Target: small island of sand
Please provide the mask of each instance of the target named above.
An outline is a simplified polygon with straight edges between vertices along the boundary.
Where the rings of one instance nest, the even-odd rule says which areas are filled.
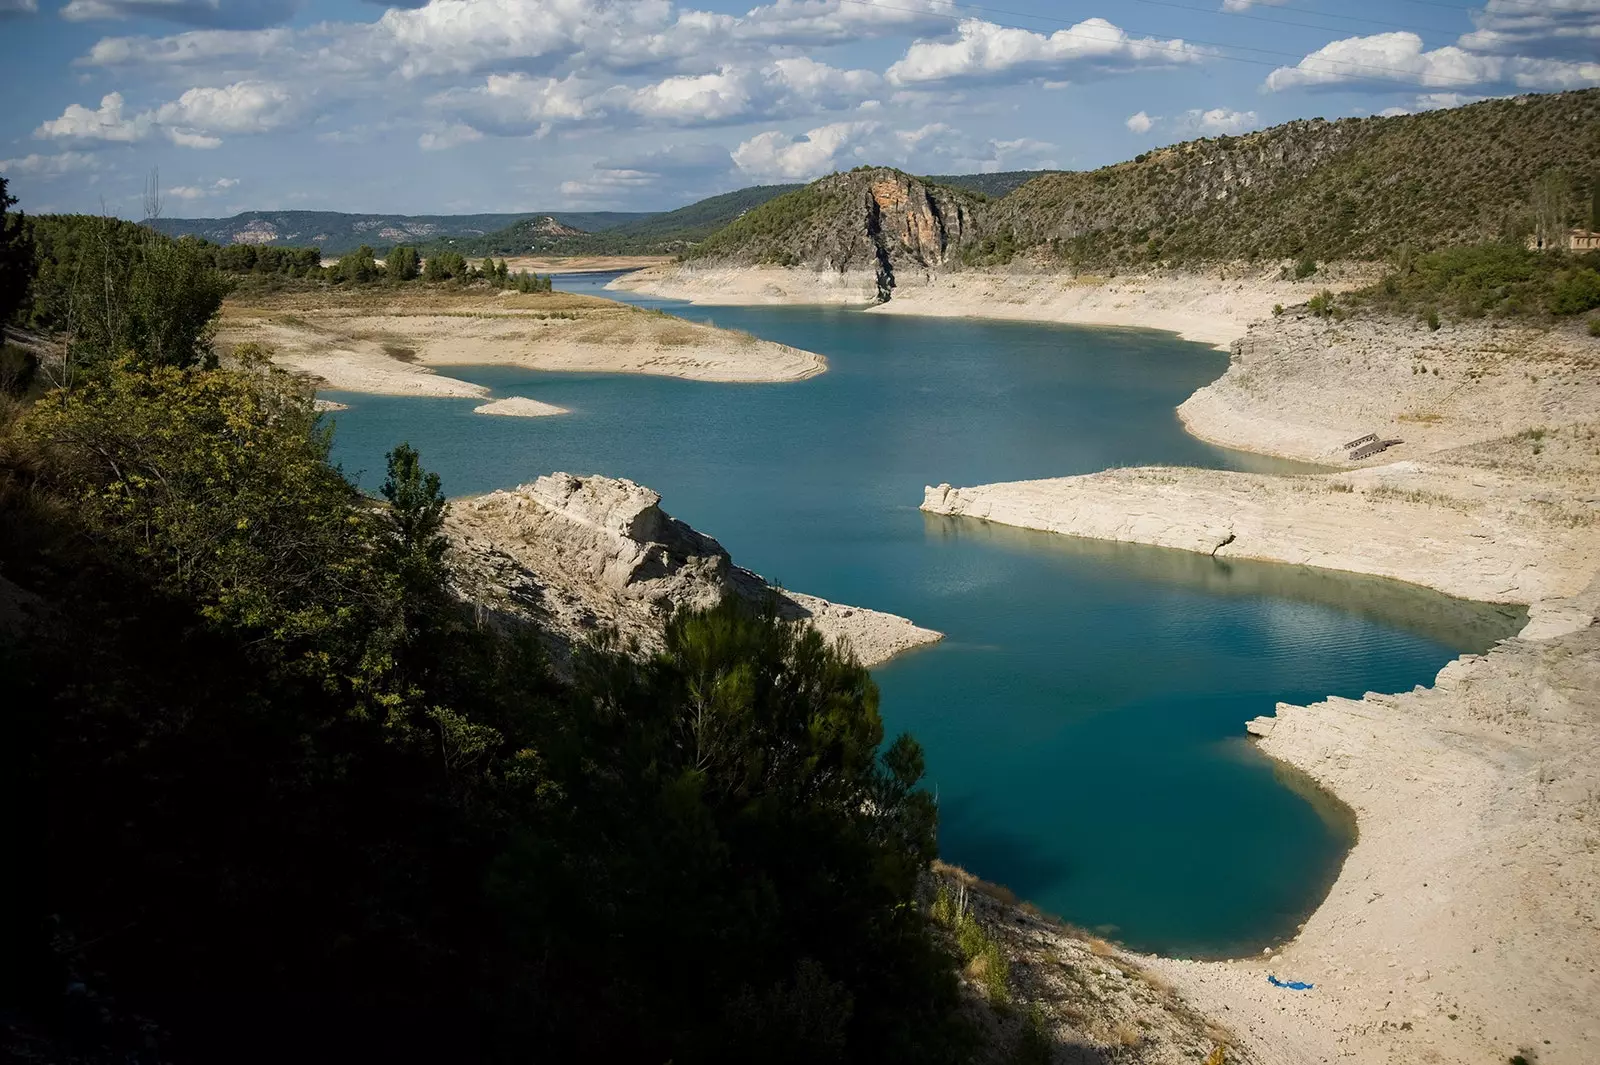
[[[485,403],[474,408],[474,413],[492,415],[522,417],[537,417],[550,416],[568,413],[569,409],[520,396],[513,396]]]

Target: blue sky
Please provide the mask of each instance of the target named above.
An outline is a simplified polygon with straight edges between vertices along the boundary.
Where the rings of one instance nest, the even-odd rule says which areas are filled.
[[[1267,126],[1295,118],[1414,111],[1514,93],[1600,85],[1600,0],[1382,0],[1010,0],[985,8],[941,0],[701,0],[442,0],[402,7],[348,0],[0,0],[0,168],[28,211],[87,210],[137,217],[147,173],[158,167],[168,216],[289,208],[427,213],[564,209],[664,209],[743,185],[807,179],[869,161],[930,173],[1100,166],[1164,143]]]

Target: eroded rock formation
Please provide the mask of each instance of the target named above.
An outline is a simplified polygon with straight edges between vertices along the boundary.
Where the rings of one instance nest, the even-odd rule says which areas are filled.
[[[941,639],[940,635],[894,615],[836,604],[810,596],[770,587],[759,575],[735,565],[721,544],[661,510],[659,494],[633,481],[555,473],[519,487],[453,502],[446,522],[453,548],[452,563],[464,595],[503,618],[535,620],[549,635],[558,659],[570,648],[609,628],[647,652],[659,647],[664,624],[676,609],[706,609],[732,594],[757,603],[774,594],[780,616],[810,622],[831,639],[846,641],[865,664],[875,664],[909,648]]]

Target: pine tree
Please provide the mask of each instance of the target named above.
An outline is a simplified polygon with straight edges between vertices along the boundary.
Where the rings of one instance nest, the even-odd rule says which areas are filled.
[[[0,343],[4,342],[4,325],[26,302],[33,274],[34,248],[31,230],[24,215],[8,210],[18,201],[7,193],[7,180],[0,175]]]

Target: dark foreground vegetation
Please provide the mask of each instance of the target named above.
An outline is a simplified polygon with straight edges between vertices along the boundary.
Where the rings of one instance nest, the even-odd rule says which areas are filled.
[[[4,826],[10,900],[0,920],[0,1056],[39,1061],[942,1061],[967,1057],[954,973],[918,894],[934,849],[935,814],[914,740],[884,741],[875,688],[865,669],[806,629],[731,604],[671,619],[662,653],[645,659],[599,643],[556,672],[532,632],[489,627],[452,591],[440,483],[404,443],[392,450],[381,500],[362,497],[335,465],[308,389],[249,353],[218,366],[208,336],[228,282],[198,242],[110,230],[53,222],[36,227],[0,216],[1,311],[65,329],[17,359],[0,402],[0,675],[5,677]]]

